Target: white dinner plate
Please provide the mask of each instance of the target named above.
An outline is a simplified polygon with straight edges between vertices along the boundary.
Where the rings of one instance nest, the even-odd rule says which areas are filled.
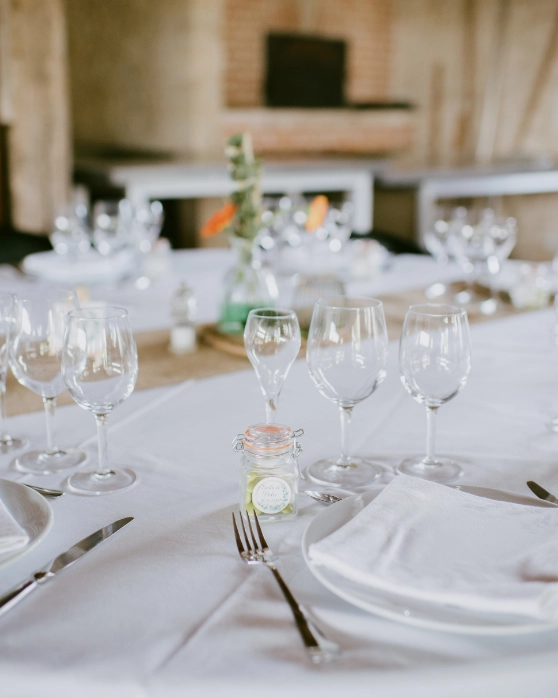
[[[124,250],[111,257],[104,257],[94,250],[89,250],[77,259],[73,259],[60,255],[53,251],[49,251],[30,254],[24,258],[21,264],[22,269],[25,273],[44,280],[56,283],[77,284],[85,285],[117,281],[132,273],[134,266],[134,256],[130,251]]]
[[[52,526],[53,518],[52,509],[44,497],[35,491],[19,483],[0,478],[0,499],[20,526],[25,530],[29,537],[29,542],[23,547],[17,550],[0,554],[0,567],[6,566],[30,551],[46,536]]]
[[[502,635],[529,633],[558,629],[558,621],[536,620],[524,617],[471,611],[452,606],[436,604],[381,590],[352,581],[333,571],[315,564],[309,557],[309,546],[332,533],[349,521],[375,498],[381,490],[376,490],[353,496],[328,507],[311,521],[304,534],[302,541],[302,550],[305,561],[310,570],[321,583],[336,595],[353,605],[372,613],[395,621],[428,629],[465,634]],[[468,486],[457,486],[463,491],[480,497],[538,507],[555,508],[558,522],[558,508],[554,505],[532,497],[488,488]]]

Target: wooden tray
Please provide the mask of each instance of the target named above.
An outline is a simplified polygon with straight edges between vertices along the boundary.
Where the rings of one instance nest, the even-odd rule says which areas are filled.
[[[216,324],[208,324],[198,327],[198,338],[204,343],[220,351],[236,357],[247,358],[244,343],[243,335],[230,335],[220,332]],[[299,358],[303,357],[306,352],[306,340],[303,336],[299,354]]]
[[[220,332],[216,324],[208,324],[198,327],[198,336],[201,341],[215,349],[237,357],[247,358],[244,343],[244,339],[242,334],[236,335],[230,335]]]

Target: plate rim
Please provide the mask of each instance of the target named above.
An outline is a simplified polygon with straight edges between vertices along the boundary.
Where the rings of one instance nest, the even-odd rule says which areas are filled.
[[[310,558],[308,552],[308,539],[309,533],[319,518],[326,518],[332,508],[328,507],[314,517],[307,526],[302,536],[301,547],[303,558],[310,571],[318,581],[335,595],[350,604],[375,616],[388,619],[402,624],[424,629],[467,635],[475,635],[496,636],[530,634],[554,630],[558,629],[558,620],[552,621],[537,621],[514,624],[502,625],[479,624],[465,625],[455,621],[431,620],[404,614],[403,610],[396,612],[362,601],[332,582]],[[532,500],[532,505],[541,508],[558,508],[558,506],[523,494],[494,488],[461,484],[451,486],[476,496],[482,496],[479,491],[518,498]],[[366,505],[372,501],[384,488],[365,491],[343,499],[342,502],[352,501],[360,497],[370,498]],[[437,605],[423,602],[435,609]],[[401,595],[401,600],[405,601],[406,597]],[[378,589],[378,594],[386,593]]]
[[[15,551],[8,557],[0,560],[0,569],[6,567],[19,559],[35,548],[46,536],[50,531],[53,525],[54,515],[52,508],[46,499],[39,493],[19,482],[2,478],[0,478],[0,490],[4,487],[12,488],[17,491],[19,490],[22,496],[34,503],[47,514],[47,521],[46,525],[36,538],[31,541],[25,546]],[[10,509],[10,513],[13,514]]]

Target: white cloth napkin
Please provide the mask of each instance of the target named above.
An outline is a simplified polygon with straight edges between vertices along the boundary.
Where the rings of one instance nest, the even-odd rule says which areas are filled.
[[[17,522],[0,499],[0,554],[14,551],[26,545],[29,541],[29,537],[23,528]]]
[[[346,524],[329,536],[310,546],[309,554],[312,560],[354,581],[377,588],[440,604],[448,604],[471,610],[512,614],[544,619],[558,619],[558,510],[490,500],[427,481],[399,475],[374,500]]]

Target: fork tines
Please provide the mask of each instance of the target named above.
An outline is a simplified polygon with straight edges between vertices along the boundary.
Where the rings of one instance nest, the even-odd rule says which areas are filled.
[[[243,536],[241,536],[234,512],[232,515],[235,538],[240,555],[245,558],[251,557],[252,559],[262,558],[265,553],[268,549],[267,543],[263,534],[256,512],[253,513],[254,519],[254,528],[249,514],[246,510],[245,515],[241,512],[239,512],[240,527],[242,531]],[[250,536],[248,535],[245,524],[245,517],[247,522]],[[253,532],[255,527],[257,535]]]

